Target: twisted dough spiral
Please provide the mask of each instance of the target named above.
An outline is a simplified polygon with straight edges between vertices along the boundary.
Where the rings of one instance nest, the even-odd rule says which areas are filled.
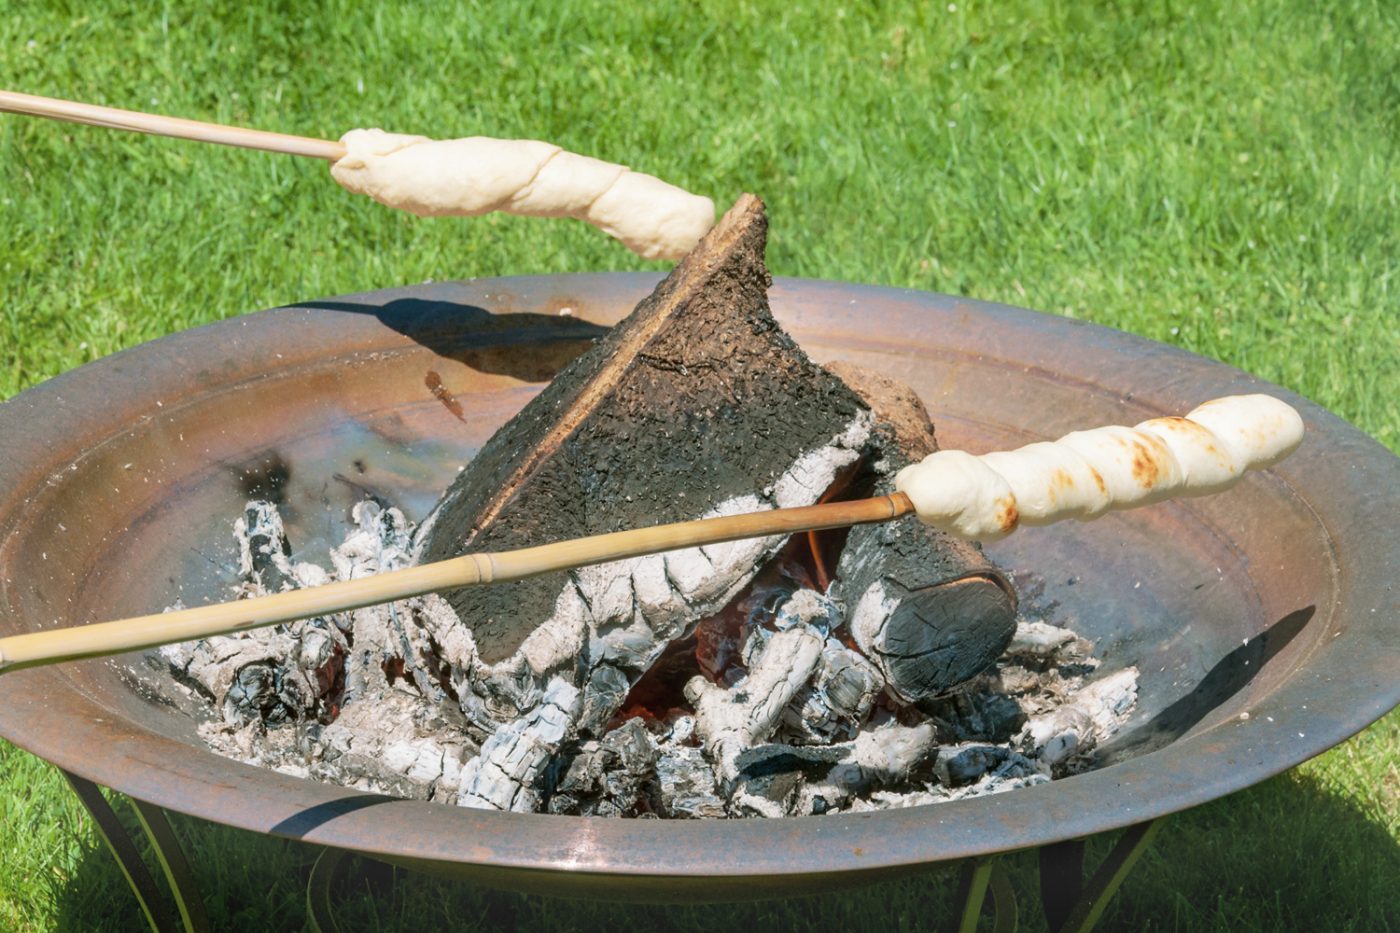
[[[623,242],[630,249],[647,259],[676,259],[690,251],[715,222],[714,202],[622,166],[568,152],[552,144],[531,140],[505,140],[482,137],[447,140],[388,133],[378,129],[355,129],[341,137],[348,153],[330,167],[335,180],[352,192],[366,194],[382,204],[424,216],[477,215],[499,210],[520,215],[575,218],[591,224]]]
[[[1018,524],[1039,525],[1069,518],[1088,520],[1108,511],[1152,503],[1174,496],[1196,496],[1217,492],[1234,484],[1246,470],[1266,468],[1291,453],[1303,438],[1303,423],[1296,409],[1268,395],[1229,396],[1201,404],[1186,416],[1151,419],[1133,427],[1111,426],[1070,433],[1056,441],[1036,443],[1015,450],[975,456],[961,451],[939,451],[904,469],[896,476],[896,489],[908,495],[921,521],[968,539],[992,540],[1010,533]]]

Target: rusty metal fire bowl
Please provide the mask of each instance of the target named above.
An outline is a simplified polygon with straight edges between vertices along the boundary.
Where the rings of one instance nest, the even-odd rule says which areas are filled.
[[[629,900],[726,900],[823,890],[936,863],[1084,836],[1191,807],[1262,780],[1337,744],[1399,703],[1400,459],[1318,406],[1221,364],[1116,331],[1012,308],[919,292],[780,279],[771,295],[778,318],[817,360],[848,359],[913,384],[935,415],[942,444],[976,452],[1053,438],[1077,428],[1182,412],[1208,398],[1263,389],[1301,409],[1309,435],[1292,459],[1222,495],[1019,532],[989,550],[1066,623],[1094,641],[1107,670],[1135,663],[1142,672],[1140,703],[1098,771],[1006,794],[882,813],[742,821],[616,820],[487,812],[377,796],[291,777],[221,758],[204,748],[187,713],[150,698],[158,667],[137,655],[16,672],[0,679],[0,735],[64,769],[147,802],[223,824],[345,849],[498,887]],[[608,274],[518,278],[415,286],[267,311],[164,338],[53,379],[0,406],[0,632],[10,634],[226,599],[234,570],[230,521],[250,494],[277,494],[298,551],[317,556],[347,528],[349,506],[370,489],[419,519],[467,458],[558,369],[654,286],[654,274]]]

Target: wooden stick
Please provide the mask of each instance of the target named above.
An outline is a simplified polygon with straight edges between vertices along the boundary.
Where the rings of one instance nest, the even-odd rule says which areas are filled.
[[[1127,508],[1168,498],[1220,491],[1238,482],[1248,470],[1267,468],[1287,456],[1302,440],[1305,426],[1298,412],[1280,400],[1257,394],[1214,399],[1193,409],[1185,418],[1155,418],[1132,428],[1110,427],[1072,433],[1058,441],[975,457],[959,451],[937,451],[896,477],[899,491],[886,496],[690,521],[599,535],[492,554],[472,554],[369,577],[251,599],[129,619],[0,638],[0,671],[124,652],[328,614],[460,586],[516,580],[548,572],[739,539],[887,521],[917,511],[921,521],[967,537],[998,537],[1015,526],[1018,513],[1029,513],[1037,525],[1067,518],[1092,518],[1109,508]],[[1093,477],[1099,498],[1079,501],[1064,494],[1075,486],[1067,465]],[[1009,480],[987,463],[1009,470]],[[974,529],[960,528],[970,513]],[[992,481],[992,495],[978,485]]]
[[[100,106],[8,91],[0,91],[0,111],[43,117],[83,124],[322,159],[334,162],[345,156],[345,146],[337,141],[290,135]]]
[[[362,578],[260,597],[115,621],[50,630],[0,638],[0,673],[22,668],[109,655],[320,616],[462,586],[515,580],[553,571],[746,538],[779,535],[890,520],[913,512],[912,503],[902,492],[874,498],[689,521],[599,535],[504,552],[473,554]]]

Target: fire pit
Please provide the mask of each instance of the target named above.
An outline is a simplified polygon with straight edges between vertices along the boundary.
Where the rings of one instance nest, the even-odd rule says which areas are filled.
[[[1273,388],[1305,414],[1309,439],[1289,461],[1223,495],[1025,532],[988,547],[994,558],[1097,649],[1106,669],[1135,664],[1142,673],[1138,706],[1095,772],[998,796],[880,813],[767,821],[626,821],[495,813],[371,795],[249,767],[209,753],[186,712],[155,700],[146,686],[161,668],[139,655],[21,672],[0,679],[0,734],[69,772],[162,808],[504,887],[630,900],[715,900],[796,893],[1142,823],[1244,787],[1317,754],[1378,718],[1400,699],[1394,581],[1400,554],[1389,525],[1400,511],[1400,460],[1323,410]],[[467,458],[557,370],[655,285],[651,275],[588,275],[448,283],[305,303],[180,334],[90,365],[27,392],[0,408],[0,631],[7,634],[223,599],[236,572],[226,520],[252,495],[279,499],[290,537],[302,553],[321,553],[345,533],[351,506],[370,490],[420,519]],[[1103,328],[962,299],[868,287],[780,280],[771,295],[777,317],[818,361],[848,359],[910,383],[933,410],[944,444],[973,451],[1017,446],[1091,424],[1128,423],[1189,408],[1204,398],[1257,390],[1258,381],[1231,368]]]

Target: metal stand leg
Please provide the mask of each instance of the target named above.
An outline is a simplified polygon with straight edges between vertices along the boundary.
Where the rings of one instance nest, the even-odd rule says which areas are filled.
[[[1084,841],[1076,839],[1044,846],[1038,851],[1041,901],[1049,930],[1055,933],[1061,929],[1080,896],[1083,883]]]
[[[187,933],[209,933],[210,927],[198,887],[178,839],[164,812],[160,807],[132,798],[132,803],[143,828],[161,865]]]
[[[1150,843],[1164,820],[1159,819],[1132,826],[1127,830],[1086,885],[1083,881],[1083,843],[1078,840],[1045,847],[1040,852],[1041,894],[1049,928],[1054,933],[1087,933],[1097,922],[1137,860]]]
[[[957,929],[959,933],[975,933],[992,872],[992,859],[974,859],[964,864],[960,872],[960,877],[957,902],[962,904],[961,916]]]
[[[1049,930],[1053,933],[1088,933],[1098,921],[1120,886],[1163,822],[1159,819],[1129,827],[1086,884],[1083,879],[1084,843],[1080,839],[1046,846],[1039,850],[1041,898]],[[1018,927],[1018,914],[1014,891],[1000,861],[988,858],[969,860],[962,865],[958,895],[961,911],[957,933],[976,933],[987,892],[992,891],[995,933],[1013,933]]]
[[[63,770],[65,777],[93,819],[97,831],[114,857],[133,892],[148,922],[155,933],[165,933],[180,930],[162,899],[161,893],[126,830],[95,784]]]
[[[992,859],[976,859],[965,863],[961,871],[958,895],[958,902],[963,905],[957,933],[976,933],[986,893],[990,889],[992,894],[994,915],[994,933],[1014,933],[1018,926],[1018,914],[1014,891],[1006,874],[999,861]]]
[[[64,775],[92,817],[99,834],[117,861],[152,929],[158,933],[181,931],[188,933],[208,933],[210,928],[196,882],[173,829],[161,808],[135,799],[131,801],[140,823],[164,872],[179,913],[178,924],[165,902],[162,893],[125,828],[96,785],[64,770]]]
[[[992,933],[1015,933],[1019,925],[1018,909],[1014,890],[1011,885],[1010,879],[999,861],[994,866],[990,881],[990,886],[993,899],[995,923]]]
[[[349,853],[342,850],[327,848],[317,858],[308,881],[307,899],[308,921],[313,933],[338,933],[339,928],[335,921],[331,905],[331,890],[335,875]]]

